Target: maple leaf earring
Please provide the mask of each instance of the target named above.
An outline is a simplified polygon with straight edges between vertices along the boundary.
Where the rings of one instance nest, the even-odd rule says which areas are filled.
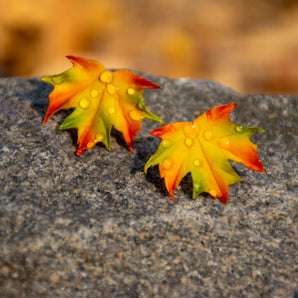
[[[215,198],[219,198],[224,203],[228,203],[229,185],[242,180],[233,169],[229,160],[242,163],[247,167],[256,171],[265,172],[257,153],[257,146],[250,141],[251,135],[257,131],[265,131],[260,128],[240,126],[230,121],[229,115],[238,103],[233,103],[209,109],[192,122],[182,122],[172,123],[152,131],[151,135],[160,137],[162,141],[154,155],[147,161],[144,170],[146,174],[149,167],[159,165],[160,175],[164,179],[166,187],[172,199],[175,199],[174,192],[184,176],[190,172],[193,180],[193,199],[202,192],[207,192]],[[73,112],[64,120],[59,129],[77,128],[78,132],[78,144],[77,155],[82,155],[85,150],[94,147],[96,143],[101,142],[110,150],[110,136],[112,127],[120,131],[129,147],[129,153],[132,151],[136,134],[141,130],[141,122],[145,118],[157,121],[162,124],[162,120],[147,109],[142,95],[145,89],[160,89],[161,87],[134,73],[126,70],[109,71],[97,61],[73,56],[66,56],[74,66],[59,75],[41,77],[43,81],[53,84],[54,88],[49,97],[50,102],[43,123],[44,125],[51,116],[59,110],[74,108]]]
[[[67,129],[74,128],[78,129],[78,148],[76,152],[78,156],[83,154],[84,150],[94,147],[96,143],[101,142],[110,150],[110,137],[112,126],[122,133],[131,153],[134,143],[135,136],[141,129],[141,122],[145,118],[157,121],[163,124],[161,118],[150,112],[146,106],[142,95],[145,89],[160,89],[161,87],[134,73],[126,70],[119,70],[112,72],[106,69],[103,65],[96,61],[88,59],[72,56],[66,56],[74,66],[70,69],[58,75],[42,77],[42,80],[53,85],[54,89],[49,96],[50,103],[43,122],[44,125],[53,114],[62,109],[66,109],[75,108],[73,112],[68,116],[60,126],[59,129]]]
[[[164,179],[166,187],[172,199],[175,199],[174,191],[177,187],[185,175],[190,172],[193,180],[193,198],[203,192],[208,192],[213,198],[219,198],[223,203],[228,203],[229,185],[242,180],[234,170],[228,160],[242,163],[250,169],[257,171],[264,172],[264,168],[257,154],[257,146],[250,141],[250,136],[256,131],[265,131],[257,127],[247,127],[238,125],[230,121],[229,116],[230,112],[237,106],[237,102],[231,104],[215,107],[202,114],[192,122],[178,122],[166,125],[151,132],[151,135],[162,138],[162,140],[155,154],[150,157],[145,166],[144,170],[146,174],[149,167],[159,165],[160,175]]]

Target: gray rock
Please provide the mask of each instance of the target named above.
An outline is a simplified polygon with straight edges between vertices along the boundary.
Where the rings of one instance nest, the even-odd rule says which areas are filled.
[[[230,202],[226,205],[204,193],[192,201],[192,188],[191,177],[187,176],[176,191],[177,201],[171,201],[156,168],[151,168],[145,177],[143,170],[144,164],[157,148],[160,140],[149,135],[151,130],[158,127],[158,123],[148,120],[143,121],[143,130],[137,135],[133,153],[128,156],[128,149],[117,132],[112,139],[112,149],[109,153],[103,146],[98,145],[78,158],[75,154],[76,146],[75,132],[57,130],[69,111],[56,113],[45,126],[41,125],[48,103],[48,95],[53,87],[35,78],[9,78],[0,80],[1,123],[0,162],[0,291],[3,297],[133,297],[141,296],[192,297],[244,297],[293,297],[297,288],[297,223],[295,219],[297,207],[297,96],[243,95],[212,81],[155,77],[144,74],[152,81],[163,86],[162,90],[145,91],[144,96],[148,108],[162,118],[165,124],[176,121],[190,121],[213,106],[234,102],[240,103],[232,114],[232,121],[248,126],[258,126],[265,129],[266,133],[256,133],[252,139],[257,145],[266,173],[254,172],[239,164],[232,164],[245,181],[230,186]]]

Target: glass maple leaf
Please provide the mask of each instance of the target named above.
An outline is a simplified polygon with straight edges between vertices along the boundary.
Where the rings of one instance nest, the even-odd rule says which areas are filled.
[[[177,187],[185,175],[190,172],[193,180],[193,198],[203,192],[208,192],[213,198],[219,198],[223,203],[228,203],[229,185],[237,182],[243,180],[234,170],[229,161],[230,160],[241,163],[250,169],[257,171],[264,172],[264,168],[257,154],[257,146],[250,141],[251,135],[257,131],[265,131],[257,127],[247,127],[236,124],[230,121],[229,114],[237,105],[237,103],[214,107],[201,115],[191,123],[189,122],[176,122],[151,131],[151,135],[162,138],[162,140],[156,152],[148,161],[145,166],[145,174],[148,168],[159,164],[160,177],[164,178],[166,188],[174,200],[175,198],[174,191]]]
[[[106,69],[103,65],[96,61],[88,59],[72,56],[66,56],[74,66],[72,68],[60,74],[51,76],[43,76],[42,80],[53,85],[54,89],[49,96],[50,103],[43,122],[44,125],[51,116],[59,110],[75,108],[74,110],[64,121],[58,129],[65,129],[76,128],[78,131],[78,148],[75,154],[80,155],[86,150],[93,147],[96,143],[101,142],[110,150],[110,135],[112,126],[121,132],[131,152],[133,148],[135,136],[141,129],[141,122],[145,117],[160,122],[162,125],[162,120],[147,109],[142,96],[145,89],[159,89],[161,87],[138,75],[127,70],[119,70],[112,72]]]

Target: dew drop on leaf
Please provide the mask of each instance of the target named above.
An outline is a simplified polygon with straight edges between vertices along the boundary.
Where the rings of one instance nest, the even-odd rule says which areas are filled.
[[[95,142],[93,141],[91,141],[87,143],[87,149],[89,149],[95,146]]]
[[[225,149],[226,147],[227,149],[230,145],[230,142],[228,138],[223,138],[219,140],[218,143],[219,146]]]
[[[240,133],[241,131],[242,133],[243,127],[244,126],[239,125],[237,126],[236,126],[235,130]]]
[[[170,170],[172,168],[173,164],[173,162],[169,159],[167,158],[163,161],[162,166],[165,170]]]
[[[135,89],[131,88],[129,88],[128,87],[127,92],[129,95],[134,95],[135,93]]]
[[[196,190],[194,191],[198,191],[200,188],[200,184],[196,183],[194,183],[193,188]]]
[[[100,80],[104,83],[110,83],[112,80],[113,75],[112,73],[108,71],[104,71],[100,76]]]
[[[169,148],[171,146],[171,142],[167,139],[163,139],[165,140],[162,140],[161,145],[163,148]]]
[[[133,120],[137,121],[141,120],[142,117],[141,116],[139,112],[135,110],[131,110],[129,113],[130,118]]]
[[[102,133],[98,133],[97,135],[96,133],[95,140],[97,142],[103,142],[104,138],[104,135]]]
[[[114,85],[110,84],[108,84],[107,87],[108,92],[111,96],[112,95],[116,93],[116,89]]]
[[[217,197],[217,194],[215,190],[210,190],[209,193],[211,196],[216,197]]]
[[[186,137],[185,140],[185,145],[190,148],[192,147],[193,143],[193,139],[190,137]]]
[[[200,161],[197,159],[196,158],[193,162],[194,166],[199,167],[200,165]]]
[[[210,141],[212,139],[213,135],[211,131],[207,130],[204,132],[204,138],[208,141]]]
[[[90,105],[90,100],[88,98],[84,98],[80,100],[79,103],[80,107],[83,109],[88,109]]]
[[[99,92],[95,89],[93,89],[90,91],[90,95],[95,98],[97,97]]]
[[[111,115],[115,114],[115,108],[112,106],[108,108],[108,113]]]

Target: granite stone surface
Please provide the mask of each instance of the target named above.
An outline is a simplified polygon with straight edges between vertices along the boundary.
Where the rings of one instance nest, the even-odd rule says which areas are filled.
[[[297,297],[297,118],[298,96],[243,95],[212,81],[189,79],[173,79],[143,75],[163,86],[162,90],[145,91],[144,98],[149,109],[163,119],[165,124],[176,121],[190,121],[211,107],[234,102],[240,103],[231,115],[234,122],[244,125],[263,127],[267,132],[254,134],[252,141],[258,145],[259,155],[265,167],[266,173],[254,172],[235,162],[233,166],[245,181],[230,186],[230,202],[226,205],[204,193],[192,201],[192,184],[190,176],[186,176],[176,191],[177,199],[173,202],[168,196],[157,168],[150,168],[146,176],[143,171],[145,163],[158,147],[160,139],[149,136],[150,131],[160,125],[156,121],[144,120],[142,131],[137,135],[133,152],[129,156],[127,147],[119,133],[113,132],[110,152],[100,145],[88,150],[81,157],[76,157],[76,132],[71,130],[59,131],[58,127],[70,112],[64,111],[55,114],[45,126],[41,125],[48,103],[48,95],[53,88],[37,78],[14,78],[0,79],[0,176],[0,297],[239,297]]]

